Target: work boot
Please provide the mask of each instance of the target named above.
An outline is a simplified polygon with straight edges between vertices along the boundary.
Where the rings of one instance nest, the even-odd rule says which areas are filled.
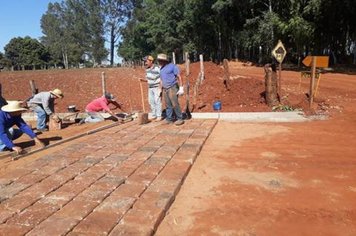
[[[176,126],[179,126],[184,124],[184,121],[182,120],[177,120],[175,123]]]

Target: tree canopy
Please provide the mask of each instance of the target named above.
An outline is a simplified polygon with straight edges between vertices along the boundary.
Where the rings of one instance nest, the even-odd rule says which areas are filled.
[[[334,59],[339,58],[345,63],[349,62],[351,55],[350,47],[356,40],[356,21],[354,20],[356,4],[355,0],[344,0],[338,1],[324,0],[206,0],[186,1],[182,0],[142,0],[134,7],[133,16],[126,26],[123,32],[123,39],[119,48],[119,55],[128,60],[134,60],[148,53],[171,52],[182,53],[186,51],[193,53],[203,53],[206,57],[219,61],[223,58],[242,58],[252,60],[266,61],[270,59],[271,50],[279,39],[283,41],[288,51],[289,60],[295,62],[299,58],[309,53],[318,54],[328,54],[333,55]]]
[[[5,49],[5,53],[0,60],[1,66],[11,66],[16,69],[36,68],[41,65],[52,66],[62,65],[67,68],[84,63],[91,65],[99,64],[109,55],[110,64],[113,65],[115,52],[125,60],[138,60],[149,54],[176,52],[178,63],[185,52],[189,52],[191,57],[198,58],[197,54],[204,54],[204,59],[219,62],[224,58],[231,59],[236,58],[250,60],[263,63],[271,60],[271,51],[278,40],[282,40],[288,52],[286,60],[297,64],[305,55],[330,55],[332,63],[356,63],[356,23],[355,19],[356,5],[355,0],[249,0],[62,0],[61,2],[49,3],[47,11],[43,15],[40,22],[43,34],[40,41],[28,37],[12,39]],[[109,51],[105,47],[105,41],[109,42]]]

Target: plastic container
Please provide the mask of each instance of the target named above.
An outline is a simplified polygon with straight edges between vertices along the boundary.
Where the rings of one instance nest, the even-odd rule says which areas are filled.
[[[213,103],[213,109],[216,111],[220,111],[222,106],[221,102],[219,101],[217,101]]]

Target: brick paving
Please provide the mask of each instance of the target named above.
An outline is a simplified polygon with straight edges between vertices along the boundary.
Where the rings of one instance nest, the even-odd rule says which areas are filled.
[[[166,125],[161,122],[140,126],[133,122],[119,126],[76,140],[70,145],[55,153],[43,156],[30,163],[20,166],[14,171],[0,175],[0,235],[72,235],[152,235],[165,215],[167,210],[174,200],[184,180],[207,138],[215,125],[216,121],[212,120],[189,120],[182,126]]]

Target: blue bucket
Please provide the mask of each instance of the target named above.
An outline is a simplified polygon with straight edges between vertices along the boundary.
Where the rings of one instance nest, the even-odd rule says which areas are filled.
[[[219,101],[217,101],[213,103],[213,109],[216,111],[220,111],[221,109],[221,102]]]

